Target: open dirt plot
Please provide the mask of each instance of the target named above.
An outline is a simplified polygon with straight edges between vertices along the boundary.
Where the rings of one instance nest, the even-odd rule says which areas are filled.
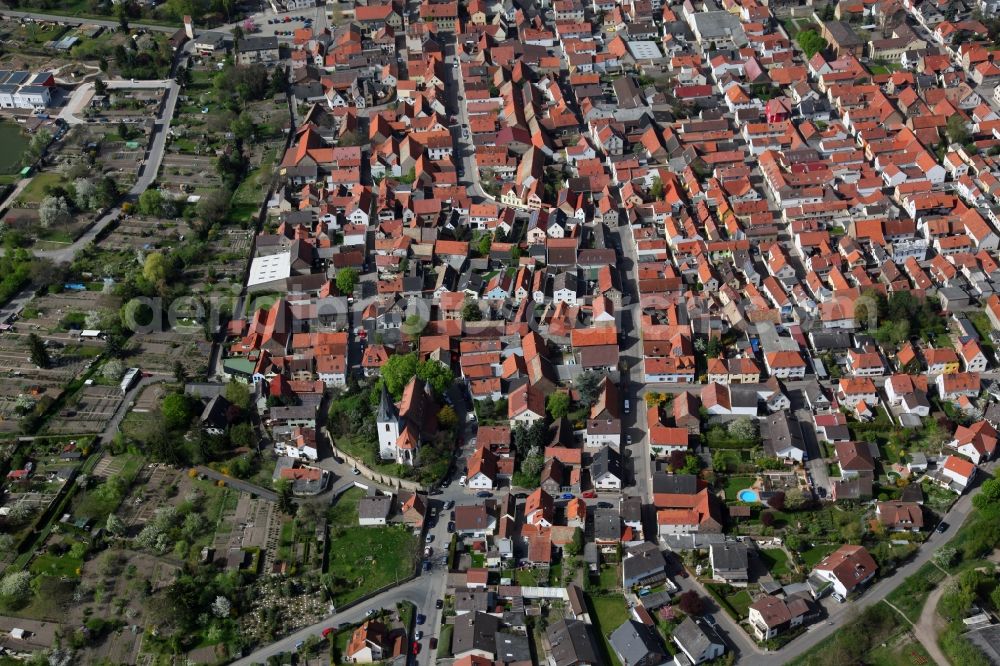
[[[191,233],[191,229],[187,222],[182,219],[170,220],[164,220],[131,215],[122,217],[115,229],[102,241],[101,246],[106,249],[114,251],[123,250],[133,251],[159,249],[179,241],[181,236],[188,237]]]
[[[84,387],[74,398],[70,403],[66,404],[49,425],[49,431],[55,433],[65,433],[84,432],[93,433],[102,431],[108,421],[116,412],[122,401],[122,394],[118,387],[92,385]]]
[[[137,333],[132,336],[132,347],[134,351],[128,362],[149,372],[173,373],[176,362],[180,361],[191,374],[200,366],[206,365],[211,346],[203,340],[201,327],[190,333],[171,331],[152,333]]]

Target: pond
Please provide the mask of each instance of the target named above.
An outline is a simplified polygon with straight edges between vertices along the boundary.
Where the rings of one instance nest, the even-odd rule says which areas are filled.
[[[29,144],[29,138],[17,124],[9,122],[0,122],[0,174],[14,174],[21,168],[21,159]]]

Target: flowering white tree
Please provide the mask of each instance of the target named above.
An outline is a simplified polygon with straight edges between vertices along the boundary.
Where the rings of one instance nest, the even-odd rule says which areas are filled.
[[[225,596],[218,595],[212,605],[212,612],[216,617],[221,618],[229,617],[231,610],[231,603]]]

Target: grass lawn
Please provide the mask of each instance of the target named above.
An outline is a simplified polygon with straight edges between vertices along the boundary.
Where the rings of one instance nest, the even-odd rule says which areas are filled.
[[[595,628],[600,635],[606,649],[609,663],[620,666],[620,663],[608,640],[608,636],[629,618],[628,610],[623,596],[618,595],[614,596],[591,596],[590,601],[594,612],[593,617]]]
[[[919,617],[927,598],[932,590],[945,578],[945,574],[934,563],[927,563],[910,576],[898,587],[888,595],[887,601],[894,606],[908,618],[915,622]]]
[[[72,557],[67,553],[60,556],[45,553],[38,556],[32,561],[30,569],[33,574],[44,574],[56,577],[76,577],[79,575],[78,570],[82,567],[83,561],[80,559]]]
[[[754,477],[748,476],[733,476],[726,481],[725,490],[725,496],[727,501],[733,501],[737,500],[737,494],[742,490],[750,488],[754,481]]]
[[[447,624],[441,628],[437,651],[439,656],[446,657],[450,657],[452,654],[451,649],[452,637],[455,625]]]
[[[928,653],[909,631],[894,644],[888,644],[884,647],[879,646],[868,653],[865,663],[871,666],[912,666],[920,664],[929,664],[933,663]]]
[[[811,569],[825,557],[836,549],[839,546],[832,544],[815,544],[810,548],[801,552],[803,562],[807,569]]]
[[[778,547],[774,549],[763,549],[759,551],[762,562],[765,564],[773,576],[781,576],[791,573],[791,565],[786,552]]]
[[[517,569],[514,576],[516,584],[523,586],[528,586],[533,587],[538,585],[538,578],[536,572],[532,569]]]
[[[0,125],[0,145],[3,149],[0,153],[0,174],[15,174],[21,167],[21,161],[30,140],[15,123],[3,122]]]
[[[332,593],[332,603],[342,605],[408,576],[413,572],[420,545],[408,529],[397,525],[382,527],[362,527],[357,524],[357,505],[364,492],[354,487],[345,493],[330,510],[328,516],[331,532],[331,545],[327,572],[335,577]]]
[[[602,565],[599,574],[599,583],[600,589],[610,591],[620,590],[622,582],[617,563],[610,565]]]
[[[45,195],[45,188],[50,186],[59,185],[62,181],[62,176],[54,172],[44,172],[36,175],[22,191],[18,199],[18,203],[27,203],[40,204]]]
[[[741,620],[748,616],[748,610],[753,601],[747,589],[740,589],[735,593],[725,598],[737,613]]]

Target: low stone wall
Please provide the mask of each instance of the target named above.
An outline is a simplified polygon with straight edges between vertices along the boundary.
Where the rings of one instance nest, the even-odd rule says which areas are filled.
[[[334,439],[328,431],[327,434],[334,454],[359,471],[361,475],[379,484],[398,490],[403,490],[411,492],[426,492],[426,489],[420,483],[385,474],[371,469],[361,460],[341,450],[333,443]]]

